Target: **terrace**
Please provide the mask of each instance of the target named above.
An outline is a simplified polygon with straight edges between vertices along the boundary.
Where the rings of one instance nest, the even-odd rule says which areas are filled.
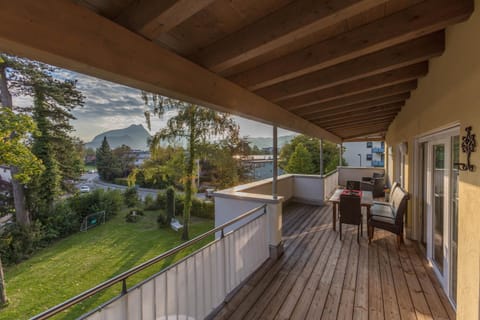
[[[324,200],[337,184],[344,185],[345,169],[331,176],[278,176],[274,170],[273,180],[219,192],[216,196],[217,241],[150,280],[122,292],[117,299],[86,316],[91,319],[142,319],[189,317],[202,318],[216,313],[218,317],[284,317],[309,314],[318,317],[352,316],[378,318],[453,318],[455,314],[449,304],[455,305],[460,319],[478,319],[480,314],[479,238],[477,213],[480,175],[477,171],[460,171],[457,162],[480,163],[478,154],[467,155],[459,152],[460,134],[468,127],[479,128],[478,85],[480,78],[478,31],[480,27],[480,17],[474,6],[479,0],[384,0],[292,1],[254,0],[232,1],[212,0],[192,1],[66,0],[19,0],[1,2],[0,47],[5,51],[145,90],[181,99],[273,125],[274,156],[276,160],[276,126],[340,144],[346,141],[385,141],[385,173],[389,182],[398,181],[412,194],[406,221],[406,236],[426,245],[426,253],[417,253],[413,240],[395,251],[390,236],[379,232],[371,247],[364,240],[357,247],[349,229],[346,239],[340,242],[328,226],[329,216]],[[283,203],[288,200],[304,204],[287,208],[282,215]],[[114,279],[120,283],[129,276],[128,272]],[[366,173],[351,172],[355,181]]]

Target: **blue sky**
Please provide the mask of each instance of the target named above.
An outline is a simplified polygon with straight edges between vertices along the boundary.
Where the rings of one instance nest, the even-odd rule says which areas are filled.
[[[77,119],[72,123],[76,130],[75,135],[79,137],[86,142],[90,141],[93,137],[102,132],[107,130],[118,129],[130,126],[132,124],[143,124],[146,129],[144,114],[144,107],[139,90],[81,74],[61,69],[58,72],[59,78],[77,79],[77,88],[82,91],[86,97],[84,107],[73,111]],[[241,136],[268,137],[272,135],[272,130],[271,126],[239,117],[234,116],[234,120],[240,125]],[[152,133],[164,126],[167,120],[173,113],[165,115],[162,120],[157,118],[152,120]],[[29,98],[23,97],[15,97],[14,103],[20,106],[32,104]],[[292,132],[285,130],[279,129],[279,136],[291,134]]]

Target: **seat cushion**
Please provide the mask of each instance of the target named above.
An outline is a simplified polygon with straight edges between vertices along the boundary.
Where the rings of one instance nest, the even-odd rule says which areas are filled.
[[[394,210],[390,205],[378,204],[374,204],[371,208],[371,217],[370,215],[371,220],[381,222],[393,224],[395,223],[395,217]]]

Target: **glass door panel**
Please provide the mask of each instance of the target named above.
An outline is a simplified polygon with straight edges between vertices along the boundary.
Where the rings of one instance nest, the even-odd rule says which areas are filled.
[[[451,155],[452,160],[450,166],[450,201],[451,205],[450,210],[450,277],[450,297],[455,303],[456,301],[457,271],[457,251],[458,229],[458,190],[459,172],[458,168],[452,164],[459,162],[459,151],[460,145],[459,140],[459,136],[453,136],[451,140]]]
[[[445,174],[445,144],[435,144],[433,147],[433,201],[432,224],[433,228],[432,237],[432,245],[433,243],[432,257],[441,274],[443,274],[444,260],[443,247],[444,241],[444,206]]]

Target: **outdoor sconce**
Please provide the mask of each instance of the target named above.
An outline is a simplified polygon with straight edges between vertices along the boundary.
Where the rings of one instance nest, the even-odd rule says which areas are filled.
[[[459,170],[464,171],[472,171],[472,173],[475,169],[475,166],[470,163],[470,161],[471,153],[475,151],[476,145],[475,134],[471,134],[472,128],[471,126],[465,128],[467,135],[462,137],[462,152],[467,153],[467,163],[454,163],[454,165],[458,166]]]

